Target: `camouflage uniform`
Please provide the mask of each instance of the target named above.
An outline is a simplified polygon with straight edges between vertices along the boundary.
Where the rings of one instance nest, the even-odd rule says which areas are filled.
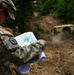
[[[6,47],[7,51],[9,51],[9,52],[12,55],[12,57],[15,57],[13,59],[16,58],[15,60],[17,60],[17,61],[14,61],[15,64],[17,62],[17,64],[20,62],[20,65],[22,63],[23,64],[32,62],[33,60],[39,59],[39,57],[42,51],[44,50],[45,41],[44,40],[38,40],[38,41],[28,46],[21,47],[17,44],[16,40],[14,38],[12,35],[7,35],[7,34],[5,34],[2,32],[3,28],[0,26],[0,34],[1,34],[0,38],[5,47]],[[13,60],[12,61],[13,62]],[[18,61],[18,62],[17,61]]]
[[[2,43],[3,44],[5,49],[3,49],[7,51],[3,51],[6,52],[4,53],[3,54],[7,53],[6,54],[8,58],[9,56],[12,58],[8,59],[9,58],[6,59],[10,60],[15,63],[15,61],[18,65],[19,62],[22,63],[20,62],[24,63],[28,63],[32,61],[33,60],[38,59],[41,53],[44,49],[43,49],[45,42],[44,40],[40,40],[35,43],[32,44],[28,46],[20,47],[17,43],[13,36],[12,35],[4,34],[3,31],[4,28],[0,26],[0,39]],[[16,10],[16,8],[13,2],[11,1],[13,0],[0,0],[0,6],[7,11],[11,19],[15,20],[14,13]],[[2,52],[0,52],[1,55]],[[13,60],[14,59],[16,60]]]
[[[29,63],[32,62],[34,60],[38,59],[41,53],[44,50],[45,41],[44,40],[39,40],[36,42],[28,46],[21,47],[17,44],[16,40],[14,39],[13,35],[6,34],[3,32],[4,28],[2,26],[0,26],[0,75],[12,75],[12,74],[15,75],[15,74],[13,74],[11,70],[10,64],[13,64],[15,67],[12,68],[12,70],[15,70],[15,73],[16,73],[18,70],[16,66],[19,66],[23,64]],[[4,12],[4,14],[1,14],[2,16],[7,16],[7,17],[10,17],[12,19],[15,20],[14,13],[16,11],[16,8],[13,2],[12,2],[12,0],[0,0],[0,9],[3,9],[3,11],[6,11],[6,12]],[[4,19],[5,20],[5,18],[3,18],[0,16],[0,19],[2,19],[3,20]],[[8,12],[9,16],[8,15],[6,15]],[[16,70],[15,70],[15,67],[16,67]],[[17,74],[17,75],[20,75],[20,74]],[[2,22],[3,23],[4,21]],[[6,9],[4,10],[4,9]],[[6,14],[5,13],[6,13]],[[0,21],[1,22],[1,21]],[[17,70],[17,71],[16,71]]]

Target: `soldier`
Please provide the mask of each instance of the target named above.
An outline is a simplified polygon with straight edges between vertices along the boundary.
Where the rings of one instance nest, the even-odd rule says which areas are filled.
[[[14,20],[15,20],[15,18],[14,14],[16,10],[16,8],[14,4],[11,0],[0,0],[0,63],[1,67],[4,67],[5,66],[5,69],[0,68],[2,70],[0,70],[3,74],[1,75],[12,75],[7,73],[7,71],[5,74],[5,71],[9,68],[6,68],[9,64],[7,63],[9,62],[13,63],[17,66],[21,65],[22,64],[26,64],[31,62],[36,59],[38,59],[41,53],[44,49],[45,41],[43,40],[39,40],[36,42],[28,46],[21,47],[18,45],[16,40],[14,39],[13,34],[7,31],[1,26],[5,21],[8,17],[9,17]]]

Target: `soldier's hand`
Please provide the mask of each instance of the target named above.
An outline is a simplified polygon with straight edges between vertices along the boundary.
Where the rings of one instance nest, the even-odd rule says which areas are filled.
[[[39,59],[41,52],[44,50],[46,41],[44,40],[38,40],[37,42],[33,43],[28,46],[21,47],[14,52],[12,53],[14,54],[18,57],[25,63],[29,63],[33,61],[34,60]]]

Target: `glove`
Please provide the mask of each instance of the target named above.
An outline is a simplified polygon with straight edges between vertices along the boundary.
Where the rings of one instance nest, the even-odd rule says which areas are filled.
[[[33,61],[34,60],[38,59],[41,53],[44,49],[45,47],[45,42],[47,41],[43,40],[38,40],[37,42],[33,43],[28,46],[21,47],[11,54],[17,55],[15,56],[19,57],[24,63],[29,63]]]

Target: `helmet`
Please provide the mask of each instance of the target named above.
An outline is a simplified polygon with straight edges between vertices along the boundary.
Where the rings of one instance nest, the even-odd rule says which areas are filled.
[[[16,10],[16,8],[13,2],[11,1],[13,0],[0,0],[0,4],[7,12],[11,19],[15,20],[15,18],[14,14]]]

